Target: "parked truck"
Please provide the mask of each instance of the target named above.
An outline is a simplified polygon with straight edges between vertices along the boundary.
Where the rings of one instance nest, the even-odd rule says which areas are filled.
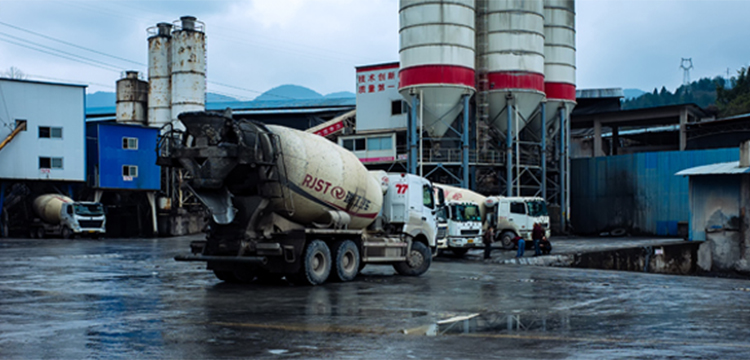
[[[47,236],[59,236],[66,239],[76,236],[89,236],[93,238],[98,238],[106,232],[106,216],[102,204],[93,202],[74,201],[67,196],[55,194],[45,194],[35,198],[32,205],[35,216],[30,225],[29,233],[32,238],[43,238]]]
[[[260,278],[286,278],[294,283],[316,285],[328,280],[351,281],[366,264],[389,264],[401,275],[419,276],[429,269],[436,244],[436,203],[431,182],[415,175],[386,173],[382,171],[369,172],[354,154],[322,137],[289,128],[233,118],[230,110],[223,112],[200,112],[184,113],[179,116],[185,131],[166,126],[159,141],[159,160],[160,165],[184,168],[189,174],[188,187],[207,208],[211,216],[206,239],[191,243],[191,254],[177,256],[175,260],[206,262],[217,278],[229,282],[248,282]]]
[[[484,197],[477,193],[462,188],[441,184],[435,184],[436,191],[443,195],[444,202],[441,207],[438,218],[439,226],[444,226],[443,237],[439,239],[439,250],[448,250],[460,257],[466,254],[470,249],[483,247],[482,236],[483,219],[480,205],[483,203]]]
[[[486,226],[494,226],[496,241],[500,242],[504,248],[511,249],[516,246],[513,239],[519,236],[525,239],[527,248],[534,245],[531,241],[531,232],[535,223],[539,223],[545,230],[545,236],[549,238],[551,234],[549,217],[545,200],[539,197],[512,197],[492,196],[487,198],[484,203],[486,215],[485,216],[485,222]]]

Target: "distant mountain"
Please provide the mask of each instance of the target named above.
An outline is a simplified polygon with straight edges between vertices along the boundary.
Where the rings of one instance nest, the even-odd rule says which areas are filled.
[[[325,95],[324,98],[354,98],[357,96],[352,92],[346,91],[342,91],[340,92],[336,92]]]
[[[302,86],[287,84],[289,85],[283,85],[270,89],[254,99],[256,101],[289,100],[295,100],[343,98],[352,98],[356,97],[354,93],[345,91],[331,93],[324,96],[317,92],[308,88]],[[116,94],[113,92],[103,92],[99,91],[92,94],[86,94],[86,108],[107,107],[112,107],[116,106]],[[206,96],[206,101],[210,103],[221,102],[227,102],[242,101],[233,97],[209,92]]]
[[[295,99],[299,100],[304,99],[318,99],[324,97],[319,93],[306,87],[288,84],[287,85],[283,85],[270,89],[254,99],[256,101],[262,101],[285,100]]]
[[[92,94],[86,94],[86,108],[105,107],[111,107],[116,105],[116,94],[113,92],[103,92],[99,91]]]
[[[632,99],[636,98],[646,93],[646,92],[639,89],[624,89],[623,91],[625,99],[625,100]]]

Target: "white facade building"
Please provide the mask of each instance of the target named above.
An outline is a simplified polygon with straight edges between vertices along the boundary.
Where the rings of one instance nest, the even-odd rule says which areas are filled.
[[[10,79],[0,79],[0,141],[4,140],[19,126],[25,122],[26,129],[21,131],[0,150],[0,179],[78,181],[85,181],[85,85],[62,84]]]

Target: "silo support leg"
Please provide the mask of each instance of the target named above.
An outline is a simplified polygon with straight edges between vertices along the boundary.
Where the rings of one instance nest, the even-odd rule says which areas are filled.
[[[158,233],[158,228],[157,215],[155,201],[155,193],[153,192],[147,192],[146,195],[151,209],[152,223],[152,233],[155,235],[159,234]]]

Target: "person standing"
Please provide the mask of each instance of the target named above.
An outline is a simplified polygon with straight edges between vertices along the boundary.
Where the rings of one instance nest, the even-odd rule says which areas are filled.
[[[484,259],[489,259],[491,258],[490,254],[492,249],[492,243],[494,239],[494,229],[492,226],[488,227],[483,236],[484,250]]]
[[[520,258],[523,257],[525,248],[525,241],[523,237],[521,236],[515,236],[517,237],[513,240],[516,242],[518,248],[516,258]]]
[[[534,223],[532,231],[532,238],[535,250],[535,256],[538,256],[542,254],[542,252],[540,248],[540,243],[545,236],[545,232],[540,223]]]

